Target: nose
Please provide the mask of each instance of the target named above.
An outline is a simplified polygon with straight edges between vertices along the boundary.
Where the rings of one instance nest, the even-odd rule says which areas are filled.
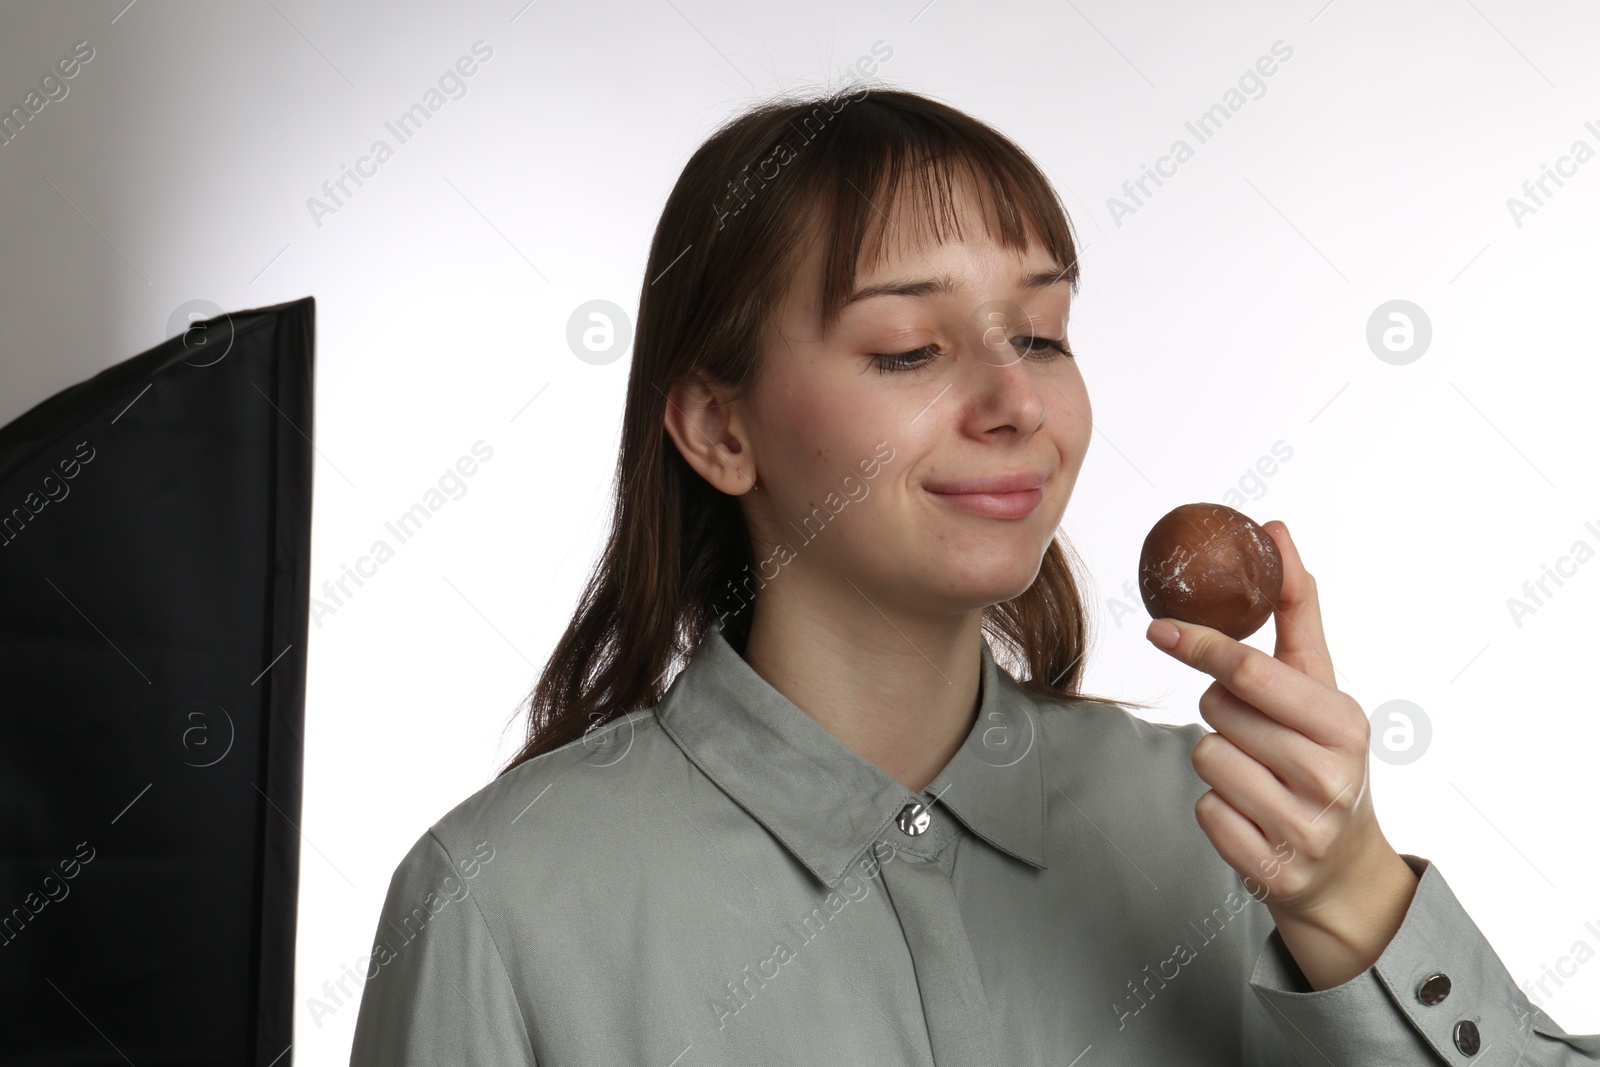
[[[1017,353],[1005,329],[991,328],[974,335],[968,345],[970,353],[961,384],[965,392],[965,417],[970,431],[979,436],[1008,431],[1021,435],[1031,434],[1042,426],[1048,408],[1031,360]]]

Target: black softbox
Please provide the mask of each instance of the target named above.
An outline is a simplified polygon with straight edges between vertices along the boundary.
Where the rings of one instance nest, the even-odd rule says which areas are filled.
[[[39,1064],[289,1064],[291,1036],[312,484],[314,299],[218,316],[49,398],[0,431],[0,1062]]]

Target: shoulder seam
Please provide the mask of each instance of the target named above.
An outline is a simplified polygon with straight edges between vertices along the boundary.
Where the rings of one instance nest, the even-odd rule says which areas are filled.
[[[522,999],[517,992],[497,943],[476,899],[476,894],[469,891],[468,897],[500,964],[507,986],[511,991],[518,1008],[518,1018],[527,1051],[536,1066],[537,1057],[533,1050],[531,1035],[522,1007]],[[453,876],[456,870],[454,857],[431,827],[426,833],[434,845],[445,855]]]

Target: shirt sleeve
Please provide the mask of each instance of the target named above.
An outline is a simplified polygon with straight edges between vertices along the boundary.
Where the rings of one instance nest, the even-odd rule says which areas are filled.
[[[1403,854],[1420,881],[1399,930],[1372,966],[1339,986],[1313,991],[1275,928],[1269,933],[1248,981],[1279,1034],[1302,1067],[1340,1067],[1381,1063],[1393,1067],[1436,1067],[1441,1064],[1481,1067],[1577,1067],[1600,1064],[1600,1035],[1569,1035],[1529,1001],[1436,869],[1428,859]]]
[[[418,840],[393,873],[378,925],[355,1028],[350,1067],[407,1067],[442,1064],[536,1064],[529,1031],[505,966],[481,912],[469,874],[464,874],[431,829]],[[462,860],[462,871],[477,871],[468,860]]]

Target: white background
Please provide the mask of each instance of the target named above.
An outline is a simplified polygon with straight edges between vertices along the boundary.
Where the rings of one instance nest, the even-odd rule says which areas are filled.
[[[1317,579],[1339,683],[1370,712],[1393,698],[1419,704],[1433,727],[1430,748],[1405,766],[1372,761],[1381,824],[1398,850],[1432,858],[1518,981],[1536,980],[1581,941],[1600,953],[1600,864],[1593,842],[1599,730],[1592,678],[1600,561],[1589,561],[1518,625],[1506,602],[1580,540],[1600,550],[1600,499],[1593,470],[1600,158],[1586,163],[1518,226],[1506,202],[1581,139],[1600,151],[1600,11],[1578,2],[1308,0],[1302,3],[860,3],[757,5],[711,0],[326,5],[300,0],[111,3],[7,5],[0,16],[0,102],[8,111],[81,39],[96,55],[0,154],[0,420],[167,337],[173,311],[192,299],[239,311],[314,294],[319,314],[313,588],[339,575],[479,439],[494,450],[449,505],[311,634],[295,1058],[301,1064],[344,1064],[357,1011],[352,1001],[314,1022],[306,1000],[367,953],[391,869],[426,826],[485,783],[518,745],[516,708],[566,621],[603,532],[628,360],[590,366],[567,347],[567,319],[582,302],[606,298],[634,313],[650,237],[664,198],[690,153],[722,119],[779,91],[830,88],[878,40],[893,50],[877,77],[943,99],[1004,130],[1037,158],[1060,190],[1086,246],[1072,333],[1098,429],[1063,527],[1091,569],[1097,629],[1087,688],[1162,705],[1149,718],[1194,722],[1207,679],[1147,645],[1142,607],[1123,592],[1149,524],[1179,502],[1222,499],[1281,440],[1293,456],[1252,487],[1241,510],[1287,521]],[[1431,347],[1406,366],[1380,361],[1365,340],[1369,315],[1393,298],[1416,302],[1432,321]],[[494,52],[408,144],[384,130],[480,39]],[[1600,1032],[1600,957],[1536,998],[1570,1032]],[[1293,54],[1206,144],[1184,130],[1280,40]],[[306,203],[381,136],[396,154],[319,226]],[[1119,226],[1106,202],[1182,137],[1196,154]]]

